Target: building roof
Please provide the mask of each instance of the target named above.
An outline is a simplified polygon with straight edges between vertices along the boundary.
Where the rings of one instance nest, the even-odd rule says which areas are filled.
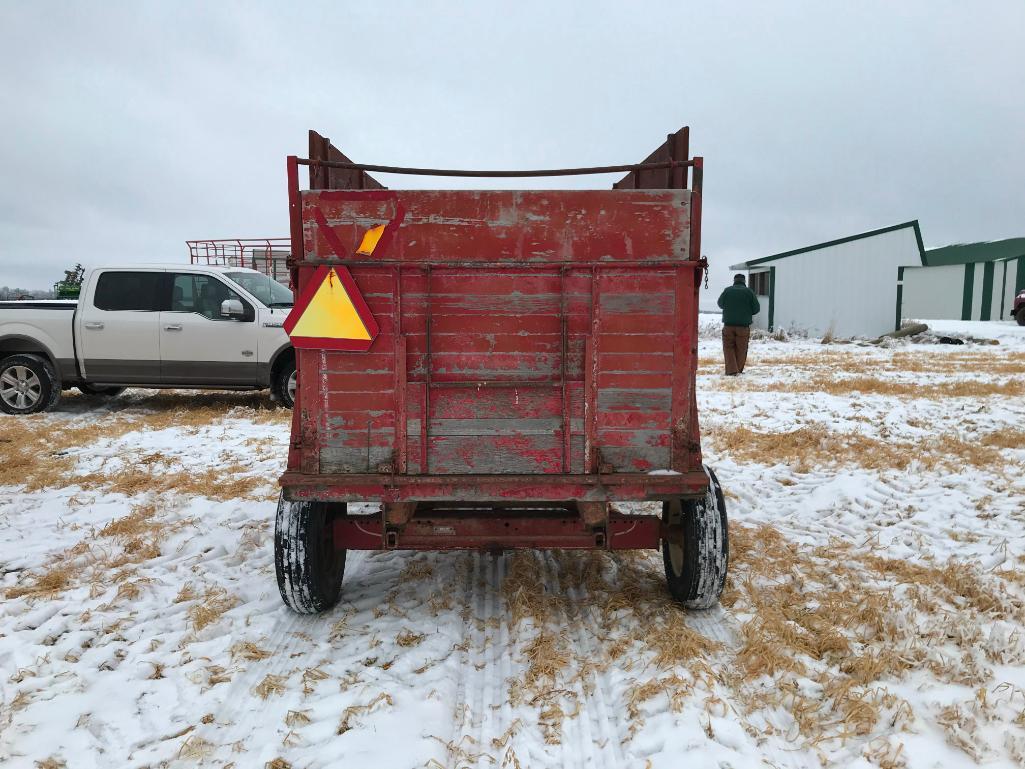
[[[954,265],[1001,260],[1025,256],[1025,237],[1020,237],[991,241],[955,244],[927,249],[924,258],[927,266],[947,265]]]
[[[730,270],[747,270],[763,264],[799,254],[834,246],[857,240],[871,237],[906,228],[913,228],[918,246],[919,254],[922,264],[928,264],[925,259],[925,252],[918,220],[913,220],[899,224],[861,233],[764,257],[732,265]]]

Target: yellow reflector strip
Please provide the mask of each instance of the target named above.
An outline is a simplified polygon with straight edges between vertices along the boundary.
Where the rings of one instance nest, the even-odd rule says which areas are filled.
[[[356,253],[364,255],[371,255],[379,242],[385,230],[385,225],[377,225],[366,232],[363,237],[360,245]]]
[[[301,337],[370,340],[371,336],[361,320],[351,299],[345,290],[335,270],[331,269],[327,274],[308,305],[291,332],[290,337]]]

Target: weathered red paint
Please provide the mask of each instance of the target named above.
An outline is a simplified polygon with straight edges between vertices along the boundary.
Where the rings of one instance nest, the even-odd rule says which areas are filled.
[[[298,396],[288,468],[281,481],[287,497],[406,504],[467,501],[584,502],[600,505],[615,500],[657,500],[702,494],[708,486],[701,459],[694,386],[697,361],[697,297],[703,266],[700,258],[700,157],[692,161],[696,189],[687,190],[687,166],[635,170],[613,191],[330,190],[332,168],[310,167],[315,190],[299,191],[295,158],[288,161],[295,283],[302,292],[327,265],[346,269],[379,330],[367,351],[300,350]],[[656,547],[662,533],[654,516],[612,516],[596,530],[571,511],[566,519],[519,514],[513,532],[499,513],[462,515],[457,525],[425,524],[427,512],[409,518],[348,518],[338,524],[343,546],[432,549],[510,547]],[[655,161],[687,159],[687,135],[680,131],[651,156]],[[353,255],[364,231],[384,223],[386,234],[371,257]],[[364,171],[345,170],[339,186],[371,186]],[[317,144],[320,158],[330,158],[332,148]]]
[[[655,548],[663,534],[660,520],[653,516],[610,516],[606,525],[600,529],[588,527],[581,518],[571,511],[553,515],[540,512],[512,516],[498,510],[491,513],[453,511],[438,514],[428,511],[418,514],[400,530],[389,530],[380,515],[349,516],[337,519],[334,524],[334,539],[339,547],[353,550],[405,549],[432,550],[534,548],[589,549],[634,549]]]

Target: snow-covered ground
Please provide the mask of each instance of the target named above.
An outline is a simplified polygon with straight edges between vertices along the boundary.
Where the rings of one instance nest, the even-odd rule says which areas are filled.
[[[106,403],[71,396],[52,414],[0,421],[0,763],[5,767],[487,767],[1019,766],[1025,756],[1025,330],[1007,323],[932,324],[937,333],[999,339],[1000,345],[842,344],[756,339],[743,377],[724,378],[715,325],[704,321],[699,388],[705,454],[723,482],[731,517],[732,567],[721,609],[686,615],[668,602],[658,553],[349,554],[341,605],[322,617],[298,617],[284,608],[277,594],[271,545],[275,487],[287,446],[288,412],[269,409],[262,395],[133,392]]]

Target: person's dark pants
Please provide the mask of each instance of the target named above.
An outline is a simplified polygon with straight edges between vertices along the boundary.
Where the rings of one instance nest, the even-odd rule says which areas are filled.
[[[750,326],[733,326],[727,325],[722,327],[722,336],[726,375],[734,375],[743,372],[747,358],[750,333]]]

